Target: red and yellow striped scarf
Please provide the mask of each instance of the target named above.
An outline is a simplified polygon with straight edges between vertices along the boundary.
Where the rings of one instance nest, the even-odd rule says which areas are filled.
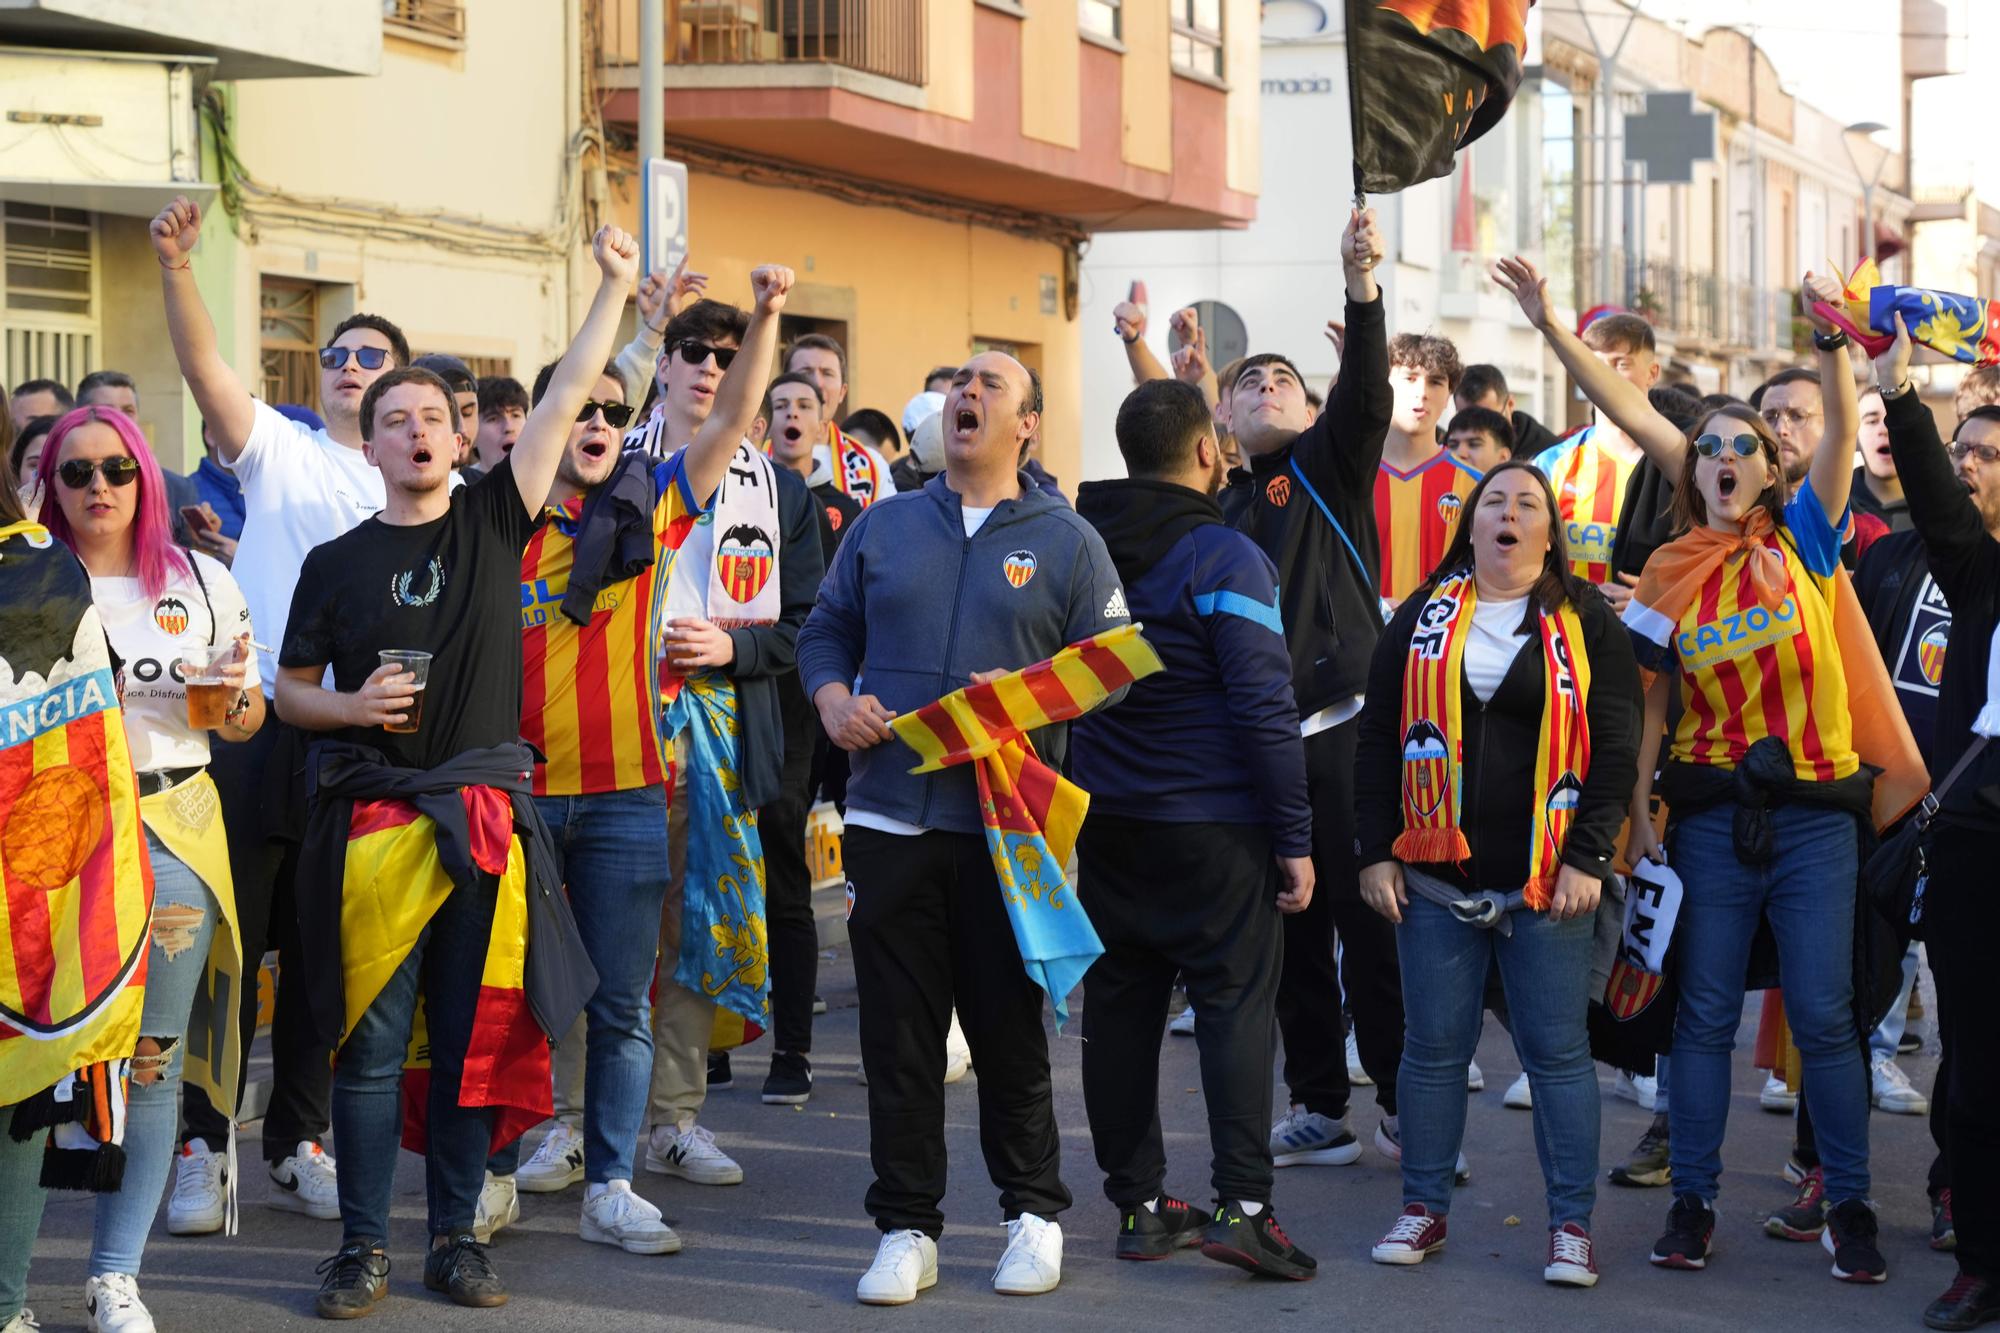
[[[1463,764],[1463,657],[1477,592],[1470,570],[1444,578],[1427,598],[1410,643],[1401,707],[1403,829],[1393,848],[1401,861],[1426,864],[1461,863],[1471,852],[1461,825]],[[1535,910],[1546,910],[1551,900],[1566,835],[1573,821],[1591,757],[1586,707],[1591,675],[1575,608],[1566,605],[1555,613],[1541,612],[1537,619],[1544,679],[1544,706],[1536,759],[1534,816],[1525,902]]]
[[[882,478],[874,457],[864,445],[848,436],[833,423],[829,423],[827,439],[834,483],[842,493],[856,500],[864,509],[881,495]]]

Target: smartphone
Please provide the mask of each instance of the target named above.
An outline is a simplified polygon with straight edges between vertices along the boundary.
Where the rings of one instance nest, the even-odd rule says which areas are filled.
[[[191,533],[212,532],[219,532],[219,520],[213,519],[205,506],[183,506],[178,510],[182,520]]]

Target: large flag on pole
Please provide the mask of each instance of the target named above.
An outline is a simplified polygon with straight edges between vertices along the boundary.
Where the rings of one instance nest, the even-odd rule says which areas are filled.
[[[1395,193],[1411,185],[1452,173],[1455,152],[1487,132],[1503,117],[1522,79],[1526,15],[1534,0],[1346,0],[1350,104],[1357,192]]]

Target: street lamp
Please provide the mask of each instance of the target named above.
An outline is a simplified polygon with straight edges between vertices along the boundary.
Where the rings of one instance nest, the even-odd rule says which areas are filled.
[[[1889,127],[1878,122],[1864,121],[1848,125],[1842,133],[1848,156],[1863,190],[1864,215],[1863,220],[1863,253],[1871,259],[1876,251],[1875,226],[1872,205],[1873,195],[1890,153],[1872,140],[1874,135],[1887,131]],[[1865,144],[1877,151],[1872,173],[1863,170],[1856,152],[1856,144]]]

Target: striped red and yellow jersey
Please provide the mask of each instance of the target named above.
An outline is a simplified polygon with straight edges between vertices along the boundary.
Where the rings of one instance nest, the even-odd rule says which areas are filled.
[[[1619,529],[1623,501],[1631,478],[1638,465],[1638,457],[1623,461],[1599,443],[1595,425],[1557,442],[1534,457],[1535,466],[1548,477],[1556,495],[1574,575],[1599,585],[1612,579],[1612,551]]]
[[[521,736],[546,756],[533,773],[533,792],[538,795],[581,795],[632,789],[665,782],[669,771],[658,740],[655,711],[659,706],[655,579],[665,576],[666,552],[677,549],[701,511],[688,490],[680,453],[653,469],[657,498],[652,517],[657,561],[639,574],[599,590],[589,625],[579,626],[560,610],[573,566],[582,496],[550,509],[524,551],[521,576],[524,679]]]
[[[1481,475],[1462,463],[1448,451],[1441,450],[1429,460],[1405,474],[1382,462],[1375,482],[1374,505],[1380,543],[1381,572],[1380,595],[1398,603],[1417,589],[1441,560],[1457,526],[1465,500]]]

